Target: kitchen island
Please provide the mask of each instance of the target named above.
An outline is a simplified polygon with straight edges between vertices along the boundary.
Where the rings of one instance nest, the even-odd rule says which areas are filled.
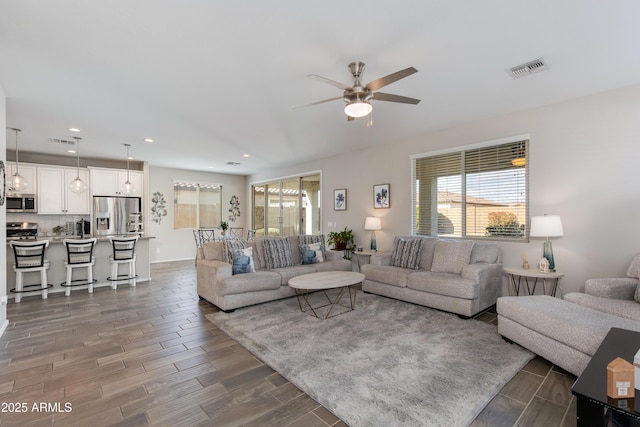
[[[76,236],[68,236],[66,237],[45,237],[50,243],[45,253],[45,259],[49,260],[51,267],[47,270],[48,282],[54,286],[49,289],[49,293],[64,292],[65,288],[59,285],[66,281],[66,272],[65,261],[67,256],[66,247],[63,242],[66,239],[80,239]],[[112,245],[107,236],[95,236],[97,240],[94,250],[95,264],[93,268],[93,275],[95,280],[94,289],[106,286],[111,286],[111,281],[107,280],[111,273],[111,267],[109,259],[113,252]],[[140,283],[151,280],[150,273],[149,240],[155,237],[142,235],[136,245],[136,271],[138,275],[137,282]],[[7,242],[7,257],[6,264],[7,278],[6,282],[7,296],[11,299],[16,295],[9,291],[15,287],[15,273],[12,267],[15,261],[13,251]],[[40,278],[38,273],[26,273],[24,280],[25,285],[39,283]],[[86,279],[86,269],[74,270],[74,279]],[[85,285],[72,288],[70,299],[77,292],[87,292]],[[41,293],[35,291],[31,293],[24,293],[22,297],[36,296],[41,299]],[[118,286],[130,286],[125,283]]]

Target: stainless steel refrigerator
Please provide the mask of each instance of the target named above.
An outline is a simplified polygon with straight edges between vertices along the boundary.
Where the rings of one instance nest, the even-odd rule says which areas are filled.
[[[136,233],[142,233],[140,218],[141,218],[141,197],[117,197],[93,196],[93,219],[94,223],[92,228],[95,236],[108,235],[122,235]]]

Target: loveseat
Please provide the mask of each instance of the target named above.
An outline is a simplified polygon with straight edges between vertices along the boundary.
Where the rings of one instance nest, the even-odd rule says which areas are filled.
[[[361,271],[365,276],[363,291],[381,295],[454,313],[464,317],[470,317],[494,305],[502,290],[502,253],[497,244],[464,240],[447,240],[434,237],[416,236],[399,236],[395,238],[393,252],[371,254],[370,263],[362,266]]]
[[[226,240],[206,243],[198,250],[197,263],[197,294],[226,312],[237,308],[288,297],[295,295],[295,291],[288,286],[289,279],[302,274],[324,271],[351,271],[351,262],[343,259],[343,252],[327,250],[323,235],[279,237],[261,236],[250,242]]]
[[[585,282],[585,293],[569,293],[562,299],[541,295],[500,297],[497,302],[498,322],[498,332],[504,337],[517,343],[577,376],[583,371],[609,330],[614,327],[640,332],[640,256],[637,256],[629,267],[626,278],[598,279],[590,279]]]

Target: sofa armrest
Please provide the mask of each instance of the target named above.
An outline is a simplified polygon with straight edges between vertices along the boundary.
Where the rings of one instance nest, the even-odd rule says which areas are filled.
[[[636,289],[638,285],[638,279],[632,278],[599,278],[595,279],[588,279],[585,283],[585,293],[592,296],[614,299],[627,300],[633,300]]]
[[[477,263],[469,264],[464,266],[461,274],[464,279],[468,279],[473,280],[477,283],[481,284],[490,282],[493,277],[497,274],[502,274],[502,264],[492,264],[481,262]]]
[[[200,259],[197,264],[197,291],[198,295],[211,301],[212,297],[217,294],[217,284],[220,279],[232,276],[232,265],[218,260],[214,260]]]
[[[370,259],[369,263],[372,265],[386,266],[390,266],[391,265],[391,261],[392,253],[388,252],[386,253],[374,253],[370,255]]]

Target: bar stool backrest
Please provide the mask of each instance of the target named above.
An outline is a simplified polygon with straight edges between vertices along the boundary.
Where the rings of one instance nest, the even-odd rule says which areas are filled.
[[[67,264],[82,264],[91,263],[93,260],[93,254],[94,246],[97,240],[95,237],[90,239],[85,239],[81,240],[77,239],[67,239],[63,240],[67,250]]]
[[[118,260],[118,261],[134,259],[135,255],[135,246],[139,236],[135,236],[133,237],[108,237],[111,241],[113,249],[113,260]]]
[[[205,243],[215,241],[216,237],[216,230],[220,233],[220,230],[216,228],[196,228],[198,229],[193,229],[194,237],[196,244],[197,248],[202,247]]]
[[[43,267],[45,262],[44,255],[45,257],[45,249],[49,244],[49,240],[40,240],[36,241],[10,241],[10,245],[14,251],[15,263],[15,267],[19,269],[22,268],[26,268]]]

